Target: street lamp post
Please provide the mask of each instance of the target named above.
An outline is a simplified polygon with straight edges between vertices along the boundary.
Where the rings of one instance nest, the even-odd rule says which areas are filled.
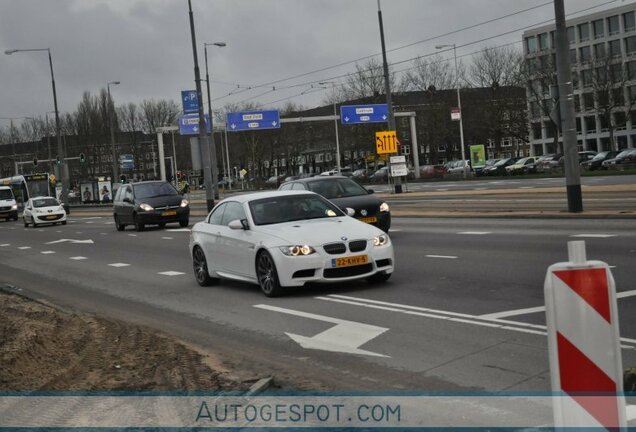
[[[112,181],[113,183],[118,181],[118,161],[116,157],[116,153],[114,131],[114,127],[113,122],[114,118],[114,114],[111,110],[111,104],[112,102],[110,90],[110,85],[119,85],[121,81],[112,81],[107,83],[108,103],[108,114],[110,133],[111,142],[112,160]]]
[[[461,155],[462,165],[466,157],[465,154],[465,150],[463,128],[463,115],[461,107],[461,103],[458,71],[456,49],[456,44],[436,45],[436,49],[451,48],[452,46],[454,54],[455,74],[457,97],[459,113],[460,117],[459,116],[460,135]],[[467,168],[468,167],[464,166],[463,171],[463,177],[467,179]]]
[[[211,124],[209,137],[211,144],[213,150],[214,148],[214,152],[212,155],[212,166],[214,191],[215,199],[219,199],[218,175],[218,171],[216,155],[216,149],[212,124],[212,119],[213,115],[211,105],[210,88],[210,84],[208,66],[208,62],[207,47],[209,46],[226,47],[226,42],[214,42],[212,43],[204,43],[204,52],[206,72],[206,84],[207,90],[208,110]]]
[[[62,191],[60,199],[68,214],[68,196],[69,178],[68,167],[66,163],[64,147],[62,143],[60,122],[55,82],[50,48],[40,48],[38,49],[16,49],[6,50],[4,54],[9,55],[19,52],[44,51],[48,51],[48,56],[51,75],[54,106],[56,125],[56,129],[58,152],[60,160],[60,173],[62,180]]]
[[[335,96],[335,91],[336,83],[331,81],[325,81],[323,82],[319,82],[319,85],[331,84],[334,98],[333,101],[334,125],[335,131],[336,147],[337,159],[336,157],[337,165],[337,171],[339,175],[341,172],[340,152],[339,139],[338,126],[336,101]]]

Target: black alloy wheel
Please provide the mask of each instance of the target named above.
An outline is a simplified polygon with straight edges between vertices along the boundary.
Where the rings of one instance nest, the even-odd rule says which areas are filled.
[[[179,223],[180,227],[186,228],[189,224],[189,219],[183,219],[185,220],[180,220]]]
[[[119,217],[116,214],[114,217],[116,228],[119,231],[124,231],[125,227],[125,224],[122,224],[120,221]]]
[[[137,232],[139,232],[144,231],[145,227],[145,225],[139,221],[138,216],[134,214],[133,219],[135,228]]]
[[[195,276],[197,283],[201,286],[209,286],[218,281],[219,280],[210,276],[208,271],[207,262],[203,250],[198,246],[196,246],[193,251],[193,268]]]
[[[283,292],[283,288],[280,284],[277,273],[275,264],[272,257],[267,251],[263,251],[257,256],[256,263],[256,271],[259,284],[263,293],[268,297],[275,297],[280,296]]]

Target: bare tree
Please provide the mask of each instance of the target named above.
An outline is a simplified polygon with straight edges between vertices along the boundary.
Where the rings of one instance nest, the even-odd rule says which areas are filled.
[[[355,67],[356,71],[354,73],[347,75],[343,89],[343,93],[347,99],[358,99],[382,95],[385,93],[385,88],[383,66],[381,62],[371,57],[366,63],[362,64],[356,63]],[[389,72],[389,80],[392,92],[401,90],[399,88],[394,73]]]
[[[523,86],[523,77],[522,73],[523,57],[521,52],[517,49],[511,46],[505,47],[495,47],[486,48],[472,57],[472,64],[469,71],[468,81],[475,87],[491,87],[495,85],[500,87],[515,86]]]
[[[443,59],[439,54],[434,56],[425,58],[419,56],[414,62],[414,66],[411,70],[407,71],[402,79],[402,87],[407,91],[417,90],[424,91],[431,89],[447,89],[455,87],[455,72],[454,65],[446,59]]]
[[[156,100],[152,99],[142,101],[140,106],[141,112],[141,120],[143,132],[151,134],[156,133],[156,128],[163,126],[170,126],[176,124],[179,115],[181,111],[179,106],[173,100]]]
[[[604,55],[593,59],[591,63],[591,85],[598,114],[601,121],[601,128],[603,132],[606,128],[609,133],[610,150],[618,150],[618,146],[613,135],[618,127],[625,127],[627,120],[630,116],[633,103],[633,97],[624,98],[624,88],[626,83],[629,79],[628,73],[620,58]]]

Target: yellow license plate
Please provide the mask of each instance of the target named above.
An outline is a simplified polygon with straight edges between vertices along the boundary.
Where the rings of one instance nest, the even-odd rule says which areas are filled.
[[[359,220],[366,223],[376,223],[377,221],[377,217],[361,217]]]
[[[334,268],[339,267],[343,267],[361,265],[368,263],[368,255],[357,255],[359,256],[354,256],[339,258],[332,259],[332,267]]]
[[[54,215],[48,215],[46,218],[50,220],[52,219],[56,219],[58,217]]]
[[[166,211],[162,213],[162,216],[173,216],[177,214],[177,212],[175,211]]]

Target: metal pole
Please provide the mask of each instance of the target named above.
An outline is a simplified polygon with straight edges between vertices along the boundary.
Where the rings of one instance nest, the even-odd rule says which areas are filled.
[[[177,157],[175,147],[175,142],[174,131],[171,131],[172,144],[173,158],[174,165],[173,168],[173,179],[175,183],[175,186],[178,187],[176,175],[177,171]]]
[[[206,193],[206,203],[208,212],[213,209],[215,202],[213,187],[213,183],[217,183],[213,179],[214,172],[211,166],[211,151],[216,161],[216,153],[215,155],[213,140],[211,140],[212,144],[212,149],[206,133],[206,128],[203,107],[200,74],[199,70],[193,14],[191,4],[191,0],[188,0],[189,16],[192,44],[196,90],[198,98],[199,112],[199,139],[201,150],[202,165],[204,177],[204,182]]]
[[[339,137],[338,129],[337,114],[336,103],[335,99],[333,104],[334,112],[334,121],[335,133],[336,141],[337,163],[337,171],[339,175],[341,172],[340,152]]]
[[[573,89],[571,74],[564,6],[563,0],[554,0],[556,28],[556,39],[557,43],[556,50],[557,75],[559,90],[559,99],[565,161],[565,171],[568,208],[568,212],[583,212],[583,207],[578,160]]]
[[[416,179],[420,178],[419,152],[417,140],[417,136],[415,116],[414,115],[409,117],[410,123],[410,131],[412,139],[412,145],[411,150],[413,155],[414,175]]]
[[[60,172],[62,180],[62,191],[60,200],[67,212],[69,212],[68,199],[69,177],[68,167],[65,160],[66,157],[61,137],[61,130],[58,107],[55,82],[50,49],[47,49],[48,53],[51,74],[54,105],[56,125],[56,129],[58,152],[60,156]]]
[[[395,119],[393,111],[389,75],[388,63],[387,61],[384,35],[383,24],[380,0],[377,0],[379,25],[380,30],[383,64],[386,99],[389,117],[389,130],[396,131],[396,126]],[[401,177],[395,177],[395,193],[397,194],[402,193]],[[399,147],[398,149],[398,155],[399,153]]]
[[[230,164],[229,156],[228,139],[227,128],[227,124],[226,122],[224,134],[225,136],[225,153],[227,160],[227,171],[229,174]],[[229,184],[229,189],[232,190],[232,183]]]
[[[46,112],[45,115],[46,122],[47,138],[48,155],[49,163],[49,168],[50,172],[54,172],[54,167],[52,159],[51,149],[50,142],[49,123],[48,118],[48,112]]]
[[[12,145],[12,157],[14,164],[14,175],[17,176],[18,174],[18,169],[17,160],[16,162],[17,157],[15,147],[15,140],[13,123],[13,119],[11,117],[10,122],[10,137]]]
[[[465,180],[467,177],[467,168],[464,164],[465,158],[465,150],[463,128],[463,114],[461,106],[461,102],[458,71],[456,49],[456,44],[453,44],[454,57],[455,67],[457,96],[459,113],[460,115],[459,121],[460,131],[461,159],[463,168],[463,176]]]
[[[113,122],[114,118],[113,112],[111,112],[111,102],[112,104],[110,89],[110,85],[113,84],[117,85],[120,82],[107,82],[108,102],[108,110],[110,133],[111,142],[112,158],[112,168],[113,182],[117,182],[119,177],[118,168],[118,160],[117,160],[115,143],[114,128]]]
[[[209,78],[208,67],[207,44],[204,43],[205,64],[206,68],[206,83],[207,91],[208,107],[208,111],[210,119],[210,132],[208,136],[210,140],[212,150],[211,159],[212,168],[213,176],[214,198],[219,200],[218,172],[217,162],[216,157],[216,150],[213,131],[213,125],[210,93],[210,83]]]

